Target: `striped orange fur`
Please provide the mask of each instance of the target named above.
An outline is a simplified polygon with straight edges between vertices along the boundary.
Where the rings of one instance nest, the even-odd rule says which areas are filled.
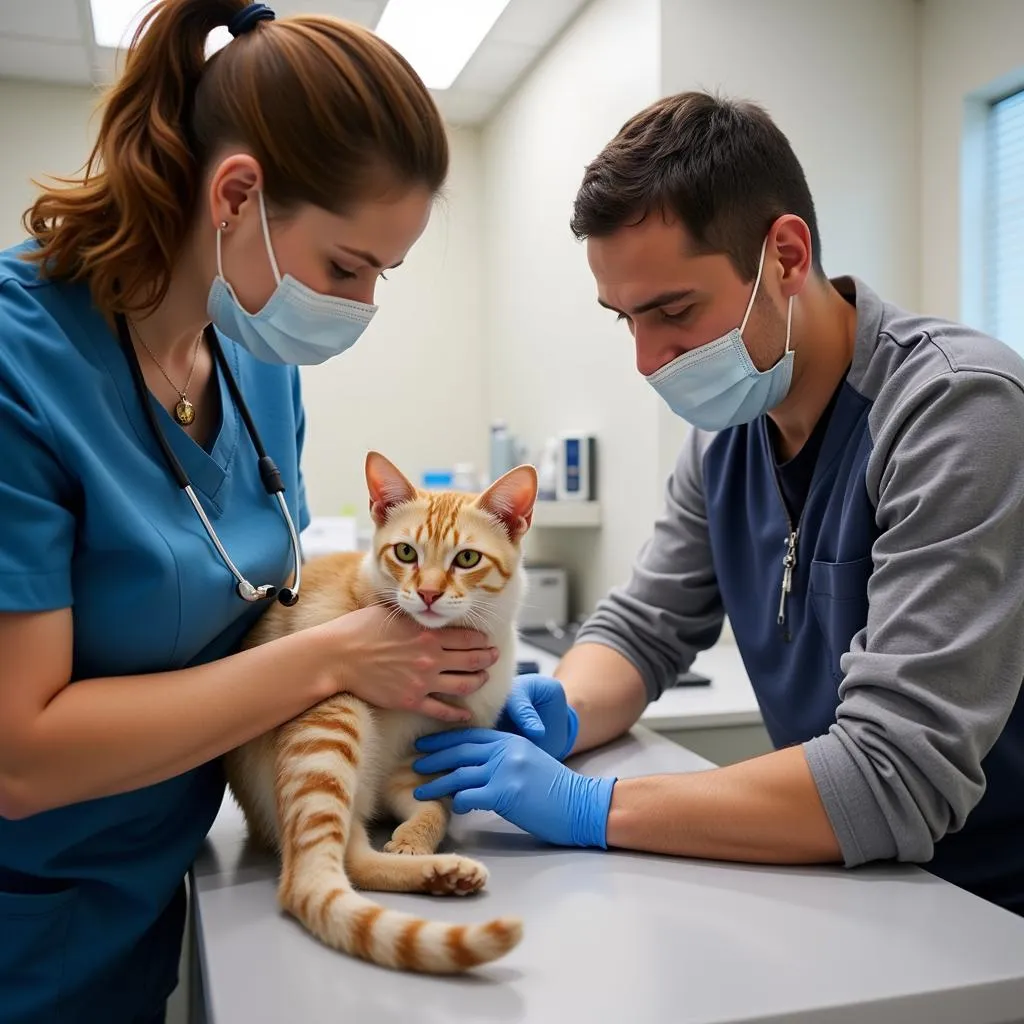
[[[488,879],[485,866],[467,857],[436,852],[449,822],[446,802],[417,802],[411,793],[421,779],[411,768],[414,739],[445,726],[416,713],[377,709],[350,694],[340,694],[226,755],[227,778],[254,837],[280,852],[281,866],[278,895],[281,906],[326,945],[385,967],[436,974],[457,974],[501,957],[519,943],[523,929],[519,919],[505,918],[469,925],[448,924],[392,910],[363,895],[365,891],[390,891],[467,896],[482,889]],[[390,462],[372,452],[367,460],[367,478],[376,533],[370,553],[326,556],[304,565],[302,598],[292,609],[273,603],[242,645],[255,646],[372,604],[391,604],[426,627],[467,626],[485,631],[502,654],[480,691],[459,700],[472,713],[472,724],[494,726],[514,675],[515,616],[522,597],[521,540],[529,526],[536,490],[536,475],[530,466],[513,470],[481,495],[418,492]],[[366,826],[388,811],[399,821],[383,851],[371,847]],[[465,550],[480,556],[472,565],[461,569],[454,560]],[[432,604],[418,594],[436,590]],[[408,549],[415,549],[415,562],[408,561]]]

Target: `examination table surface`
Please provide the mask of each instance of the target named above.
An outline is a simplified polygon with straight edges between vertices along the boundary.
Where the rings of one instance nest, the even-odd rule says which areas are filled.
[[[780,868],[704,862],[616,851],[557,849],[541,844],[491,813],[454,816],[447,847],[484,861],[491,875],[485,893],[466,899],[380,893],[382,904],[460,924],[513,914],[524,919],[524,941],[504,959],[460,977],[430,977],[388,971],[332,951],[319,943],[276,907],[276,861],[247,842],[243,819],[229,794],[192,875],[194,955],[192,968],[193,1024],[576,1024],[753,1024],[1017,1024],[1024,1021],[1024,920],[911,866]],[[570,762],[586,774],[628,776],[707,769],[710,763],[640,725],[621,740]]]

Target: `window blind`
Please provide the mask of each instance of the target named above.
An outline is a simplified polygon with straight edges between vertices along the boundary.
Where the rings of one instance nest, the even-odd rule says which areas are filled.
[[[989,114],[986,133],[986,182],[984,240],[984,311],[986,331],[1024,354],[1024,90],[993,104]]]

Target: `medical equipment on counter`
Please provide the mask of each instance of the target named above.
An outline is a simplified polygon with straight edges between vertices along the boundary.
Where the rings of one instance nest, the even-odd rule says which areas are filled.
[[[302,533],[300,539],[303,554],[307,560],[324,555],[358,550],[358,520],[352,511],[343,508],[344,515],[313,517],[308,526]]]
[[[575,622],[567,624],[564,628],[554,628],[548,627],[520,629],[520,637],[523,643],[559,658],[565,655],[575,643],[577,633],[581,624]],[[703,674],[691,671],[678,674],[672,686],[676,687],[693,687],[710,685],[712,680]]]
[[[576,432],[563,432],[559,437],[558,473],[556,491],[557,500],[591,501],[596,499],[596,438],[591,434]]]
[[[151,397],[132,343],[125,316],[117,314],[116,322],[119,338],[130,368],[135,388],[148,421],[173,476],[190,501],[219,555],[237,582],[236,591],[243,600],[252,603],[275,597],[287,607],[298,602],[301,579],[301,559],[299,538],[283,494],[285,488],[278,468],[266,453],[254,422],[232,373],[212,325],[205,327],[204,336],[227,384],[233,402],[243,421],[258,458],[259,473],[266,492],[276,499],[288,529],[292,548],[294,576],[292,586],[279,588],[269,583],[256,587],[244,577],[228,555],[194,492],[187,474],[172,450],[160,427],[153,409]]]
[[[492,483],[507,472],[528,461],[528,452],[526,446],[510,433],[505,422],[498,420],[491,425],[490,432],[489,477],[488,483]]]
[[[475,492],[482,489],[479,475],[472,463],[461,462],[455,464],[453,468],[452,485],[454,490],[462,492]]]
[[[554,501],[557,497],[557,489],[559,470],[559,455],[560,443],[558,438],[552,437],[545,442],[538,464],[538,500],[547,501]]]
[[[445,469],[433,469],[425,471],[422,476],[421,486],[427,490],[452,490],[460,492],[476,492],[483,489],[478,475],[472,463],[466,462],[455,463],[451,470]]]
[[[526,578],[525,595],[516,621],[520,629],[546,629],[564,627],[568,619],[568,586],[566,569],[555,566],[526,564],[523,571]]]
[[[452,488],[453,473],[449,470],[437,470],[427,470],[422,473],[421,480],[421,489],[429,491],[443,491]]]

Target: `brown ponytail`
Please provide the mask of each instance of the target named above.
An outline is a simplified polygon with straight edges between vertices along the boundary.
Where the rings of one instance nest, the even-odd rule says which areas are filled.
[[[88,281],[96,306],[106,313],[149,309],[166,295],[172,270],[193,223],[206,164],[225,143],[249,150],[262,166],[267,201],[285,210],[305,201],[341,213],[353,202],[396,186],[421,185],[437,193],[447,176],[448,149],[444,126],[429,93],[405,59],[374,34],[354,24],[316,15],[262,22],[205,61],[206,36],[216,27],[227,25],[249,0],[162,0],[150,10],[133,39],[122,76],[107,94],[97,141],[80,178],[63,180],[64,187],[44,189],[23,220],[40,245],[34,254],[48,277]]]

